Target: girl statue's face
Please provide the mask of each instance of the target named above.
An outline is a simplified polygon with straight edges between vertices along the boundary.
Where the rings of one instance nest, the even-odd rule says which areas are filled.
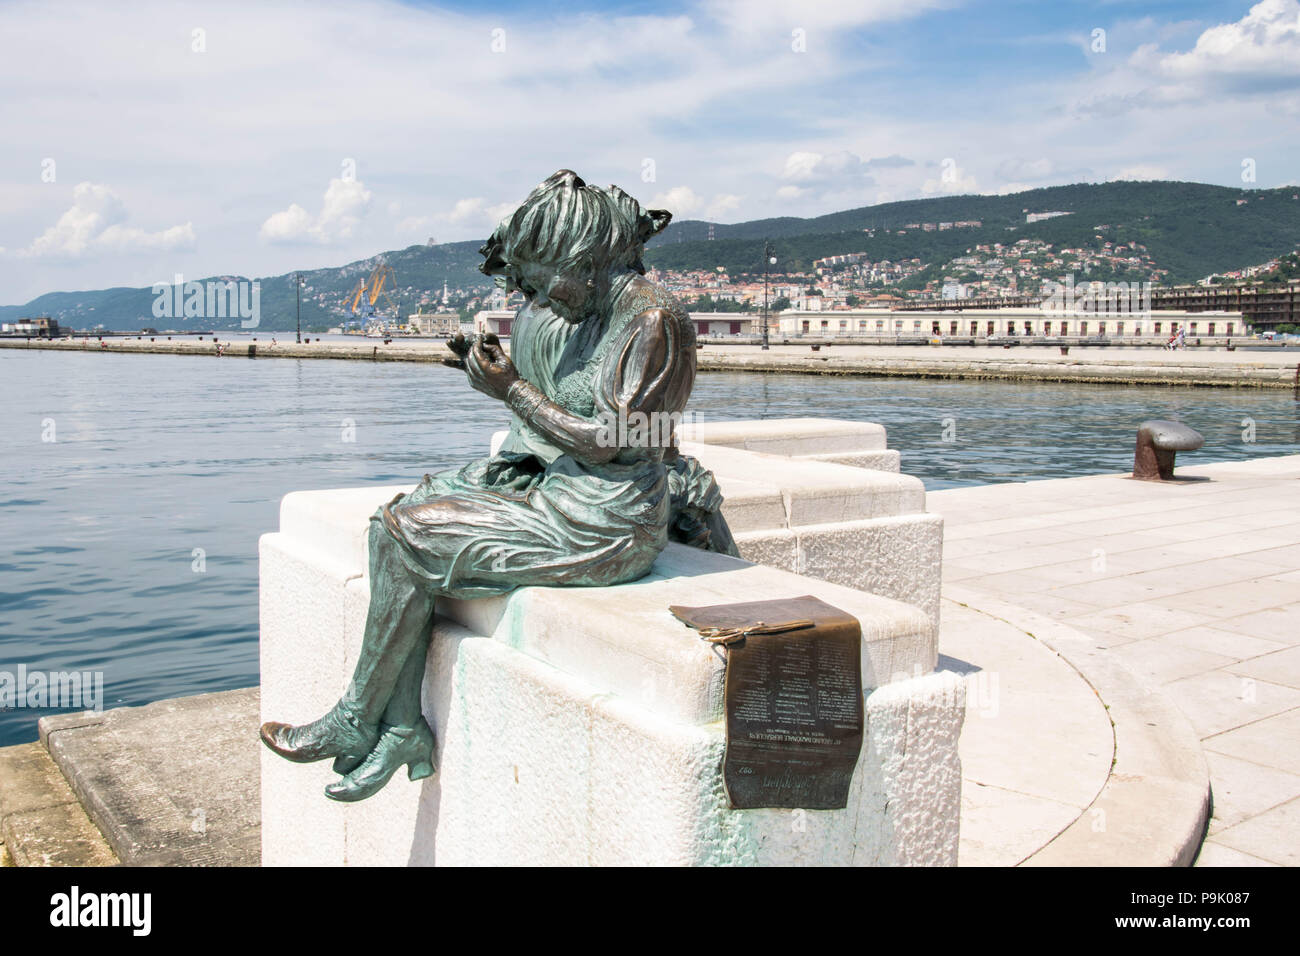
[[[577,323],[585,319],[591,294],[585,279],[572,274],[563,274],[550,265],[531,263],[523,263],[518,266],[520,277],[520,288],[535,306],[548,308],[566,322]]]

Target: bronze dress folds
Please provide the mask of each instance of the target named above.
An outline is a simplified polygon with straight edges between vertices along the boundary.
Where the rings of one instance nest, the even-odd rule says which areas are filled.
[[[403,563],[436,594],[465,599],[500,594],[524,585],[608,585],[634,580],[647,572],[670,538],[734,554],[734,545],[719,512],[721,496],[711,473],[662,442],[641,447],[610,447],[626,435],[617,425],[636,421],[636,413],[680,416],[690,395],[695,374],[695,335],[688,316],[668,293],[629,274],[609,314],[571,325],[546,308],[526,306],[516,318],[510,353],[521,377],[557,405],[586,422],[564,436],[582,457],[562,451],[538,428],[513,415],[509,436],[497,455],[425,478],[415,491],[397,497],[374,515],[399,545]]]

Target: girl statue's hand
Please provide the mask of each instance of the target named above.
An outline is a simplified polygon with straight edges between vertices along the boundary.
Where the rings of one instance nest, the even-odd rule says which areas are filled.
[[[505,401],[511,385],[521,377],[494,334],[489,333],[476,339],[465,360],[468,380],[473,388],[498,400]]]
[[[441,357],[442,364],[462,370],[466,369],[466,359],[471,347],[471,343],[465,336],[463,332],[457,331],[454,337],[448,340],[447,345],[455,357]]]

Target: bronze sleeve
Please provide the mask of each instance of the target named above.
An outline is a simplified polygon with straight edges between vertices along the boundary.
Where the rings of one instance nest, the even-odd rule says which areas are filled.
[[[616,441],[609,441],[609,428],[573,414],[546,398],[534,385],[520,378],[509,387],[506,403],[523,421],[574,457],[586,463],[599,464],[612,460],[619,451]]]

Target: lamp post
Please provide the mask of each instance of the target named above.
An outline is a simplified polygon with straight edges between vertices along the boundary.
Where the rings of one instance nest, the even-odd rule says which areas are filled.
[[[302,339],[301,334],[301,296],[302,278],[301,273],[295,273],[296,309],[297,322],[296,339],[297,344],[301,344]]]
[[[762,320],[762,350],[769,350],[769,266],[775,264],[776,260],[772,253],[770,242],[764,241],[764,300]]]

